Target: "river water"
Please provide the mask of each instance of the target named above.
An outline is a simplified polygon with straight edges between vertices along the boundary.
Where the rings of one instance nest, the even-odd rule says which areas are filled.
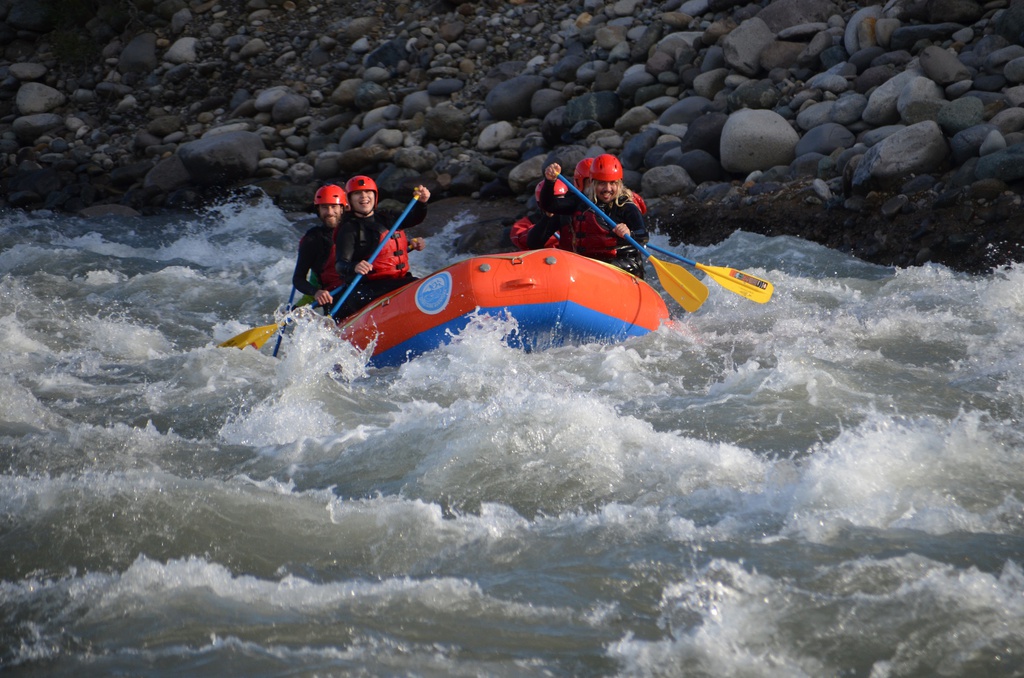
[[[674,323],[623,344],[562,347],[529,355],[503,344],[509,325],[482,317],[454,342],[401,367],[376,370],[313,316],[303,315],[285,336],[279,354],[217,347],[227,337],[274,321],[288,297],[298,231],[272,204],[225,204],[196,215],[85,220],[43,213],[0,213],[0,671],[44,676],[400,676],[1007,676],[1024,674],[1024,267],[971,278],[938,266],[898,270],[871,265],[801,240],[738,234],[711,248],[671,248],[703,263],[740,267],[775,283],[771,303],[755,304],[709,281],[710,299],[692,316],[673,306]],[[451,261],[455,229],[448,225],[412,256],[421,276]]]

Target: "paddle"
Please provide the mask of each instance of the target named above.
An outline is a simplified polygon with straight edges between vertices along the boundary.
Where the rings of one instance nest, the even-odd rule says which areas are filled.
[[[720,267],[701,264],[669,250],[654,245],[648,244],[650,248],[680,260],[706,273],[713,279],[728,290],[747,298],[758,303],[766,303],[771,298],[773,291],[773,285],[768,281],[757,277],[745,272],[728,267]]]
[[[292,315],[290,311],[284,318],[276,323],[254,328],[241,333],[221,343],[218,347],[233,347],[241,349],[251,345],[258,350],[278,331],[292,321]],[[416,194],[412,199],[386,236],[381,242],[368,260],[372,264],[380,252],[414,206],[417,199]],[[363,276],[357,274],[331,309],[332,317]],[[343,289],[339,287],[331,291],[332,297]]]
[[[292,315],[290,311],[282,320],[276,323],[258,327],[248,330],[233,337],[219,344],[218,347],[232,347],[242,349],[248,346],[252,346],[258,350],[272,337],[292,320]],[[302,305],[290,309],[291,312]],[[275,347],[275,357],[278,349]]]
[[[632,237],[628,235],[624,239],[643,254],[650,262],[654,268],[663,287],[670,296],[688,312],[693,312],[700,308],[708,296],[708,290],[706,286],[690,273],[681,267],[658,260]],[[612,228],[618,225],[594,204],[589,198],[572,184],[560,175],[556,178],[573,192]]]
[[[283,337],[283,332],[278,332],[278,335],[276,343],[272,353],[272,357],[277,357],[278,352],[280,348]],[[287,307],[287,311],[291,311],[293,307],[292,305],[296,291],[296,288],[293,286],[291,290],[289,298]]]

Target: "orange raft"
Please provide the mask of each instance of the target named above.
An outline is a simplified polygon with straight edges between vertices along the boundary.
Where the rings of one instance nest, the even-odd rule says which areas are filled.
[[[507,338],[508,344],[530,351],[566,344],[599,341],[619,341],[656,330],[669,316],[664,300],[650,285],[616,267],[563,250],[545,249],[472,257],[449,266],[378,299],[339,323],[341,336],[360,349],[372,348],[371,364],[378,367],[397,365],[446,343],[468,325],[476,313],[513,318],[518,326]]]

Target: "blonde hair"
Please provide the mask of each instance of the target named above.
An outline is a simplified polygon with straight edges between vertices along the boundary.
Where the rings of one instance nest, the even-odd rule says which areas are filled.
[[[608,182],[617,184],[617,189],[611,203],[616,207],[620,207],[627,203],[634,203],[632,191],[624,185],[622,179],[618,179],[613,182]],[[584,192],[591,201],[595,203],[599,202],[596,196],[596,180],[590,180]]]

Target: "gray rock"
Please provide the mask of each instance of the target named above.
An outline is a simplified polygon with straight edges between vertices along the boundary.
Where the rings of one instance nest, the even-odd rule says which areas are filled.
[[[146,74],[155,69],[158,63],[156,52],[156,44],[157,36],[153,33],[141,33],[133,38],[124,48],[121,53],[118,64],[119,73],[139,73]]]
[[[843,45],[847,54],[853,54],[861,49],[876,46],[877,42],[873,28],[876,20],[882,16],[882,7],[875,5],[870,5],[854,12],[846,24],[843,39]]]
[[[615,131],[621,134],[633,134],[638,132],[646,125],[655,121],[657,117],[654,112],[643,106],[636,106],[627,111],[615,122],[614,127]]]
[[[1004,109],[996,114],[988,121],[999,129],[1002,134],[1006,135],[1024,130],[1024,109],[1017,107]]]
[[[693,83],[693,87],[697,95],[703,98],[710,100],[714,98],[716,94],[725,88],[725,80],[731,74],[728,68],[719,68],[701,73],[694,78]]]
[[[499,148],[501,144],[515,137],[516,131],[512,124],[506,121],[499,121],[489,125],[482,130],[478,138],[477,145],[477,149],[484,152],[488,152],[493,151]]]
[[[953,162],[959,165],[965,162],[972,157],[980,156],[980,148],[991,132],[999,130],[995,125],[988,123],[983,123],[965,129],[955,134],[950,140],[950,145]]]
[[[66,96],[58,90],[42,83],[34,82],[26,82],[19,87],[15,98],[15,106],[22,115],[30,115],[50,112],[66,103]]]
[[[306,97],[292,92],[287,92],[274,103],[270,111],[272,119],[276,124],[284,124],[293,122],[297,119],[307,114],[310,109],[310,102]]]
[[[760,11],[757,16],[762,20],[773,33],[779,33],[785,29],[803,24],[825,23],[832,15],[840,13],[839,7],[829,0],[777,0]]]
[[[680,153],[676,163],[684,169],[697,185],[706,182],[723,180],[725,174],[717,158],[706,150],[696,149]]]
[[[657,197],[675,194],[687,194],[692,193],[696,185],[683,167],[671,165],[652,168],[644,173],[641,183],[641,194],[650,197]]]
[[[565,109],[565,122],[571,126],[584,120],[595,120],[603,127],[611,127],[622,113],[621,101],[614,92],[606,91],[590,92],[574,98],[567,103]]]
[[[928,119],[935,120],[939,110],[946,102],[943,89],[936,83],[927,77],[922,76],[911,79],[902,89],[897,100],[897,111],[899,112],[901,121],[908,125]]]
[[[624,168],[634,170],[642,167],[647,153],[655,146],[660,135],[660,132],[652,127],[650,127],[645,130],[632,136],[625,144],[618,157]]]
[[[239,131],[213,135],[181,145],[177,152],[192,182],[198,185],[222,185],[248,178],[254,174],[258,167],[260,151],[264,150],[264,144],[259,135],[245,131]]]
[[[949,148],[938,124],[933,121],[925,121],[907,127],[893,134],[870,148],[859,163],[853,175],[852,186],[855,191],[862,194],[873,189],[890,189],[905,180],[908,175],[931,173],[937,170],[949,154]]]
[[[848,126],[853,124],[860,120],[868,102],[867,96],[854,92],[848,92],[836,100],[830,112],[830,121],[841,125]]]
[[[829,122],[815,127],[807,132],[796,145],[795,152],[798,157],[808,153],[818,153],[824,155],[829,155],[835,150],[841,148],[850,148],[855,142],[855,135],[844,126]]]
[[[717,158],[720,151],[720,147],[722,131],[729,116],[725,113],[709,112],[698,117],[689,124],[686,132],[682,138],[680,144],[681,151],[686,152],[696,150],[702,150]]]
[[[1017,144],[980,158],[975,167],[975,174],[978,179],[997,179],[1010,183],[1024,178],[1024,144]]]
[[[722,47],[727,64],[744,75],[753,76],[760,71],[760,55],[774,39],[774,33],[765,22],[756,16],[744,22],[722,39]]]
[[[937,120],[945,134],[954,135],[959,132],[982,122],[984,114],[984,104],[979,98],[972,96],[966,96],[945,104],[938,112]]]
[[[424,129],[429,137],[442,140],[459,141],[468,130],[471,122],[469,114],[449,103],[443,103],[429,110],[426,114],[424,121]]]
[[[992,129],[985,138],[979,149],[979,156],[983,157],[1007,148],[1007,143],[1005,139],[998,129]]]
[[[906,128],[905,124],[895,124],[878,127],[868,130],[862,133],[859,137],[858,141],[868,147],[873,146],[892,135]]]
[[[173,43],[164,55],[164,59],[173,64],[193,63],[198,59],[197,49],[198,39],[194,37],[182,37]]]
[[[905,86],[914,79],[923,75],[919,69],[908,69],[892,77],[877,87],[869,97],[867,106],[861,118],[867,123],[873,125],[885,125],[893,123],[900,119],[897,107],[899,96]]]
[[[10,65],[8,69],[9,75],[23,82],[37,80],[45,75],[48,69],[45,65],[39,63],[27,62],[18,62]]]
[[[7,3],[8,10],[4,22],[13,29],[42,33],[46,33],[55,27],[56,14],[45,5],[37,0],[16,0],[11,3]]]
[[[801,109],[796,118],[796,122],[799,128],[805,130],[809,130],[831,121],[832,117],[832,112],[836,105],[836,101],[826,101],[809,105]]]
[[[531,98],[530,103],[530,117],[543,118],[549,113],[559,107],[565,105],[565,98],[561,91],[548,88],[543,88],[536,91]]]
[[[11,123],[11,129],[19,141],[24,145],[33,145],[40,136],[49,131],[63,126],[65,120],[62,116],[52,113],[37,113],[18,117]]]
[[[485,98],[484,104],[486,109],[497,120],[513,120],[531,115],[531,101],[534,93],[541,89],[546,83],[542,76],[528,75],[521,75],[500,83],[490,90]]]
[[[672,105],[659,116],[658,123],[662,125],[688,124],[706,112],[715,109],[712,101],[706,98],[698,96],[691,96],[683,99]]]
[[[922,40],[933,42],[940,42],[949,39],[952,34],[964,27],[960,23],[944,22],[935,24],[917,25],[905,25],[893,31],[889,46],[890,50],[909,50],[917,43]]]
[[[772,109],[777,105],[780,99],[780,92],[770,80],[750,80],[736,87],[727,97],[730,110],[737,110],[741,108]]]
[[[720,157],[723,168],[729,172],[746,174],[756,170],[765,170],[776,165],[787,165],[795,158],[795,147],[799,140],[797,133],[782,116],[772,111],[744,109],[731,114],[723,127],[720,148]]]
[[[943,86],[971,78],[970,71],[956,56],[953,52],[932,45],[925,48],[919,56],[921,69],[925,75],[933,81]]]
[[[366,112],[387,104],[391,103],[390,94],[389,90],[377,83],[364,81],[358,87],[356,91],[354,103],[359,110]]]
[[[143,180],[143,187],[147,189],[155,189],[164,193],[168,193],[188,185],[190,180],[190,175],[179,155],[174,154],[158,162],[146,175]]]

